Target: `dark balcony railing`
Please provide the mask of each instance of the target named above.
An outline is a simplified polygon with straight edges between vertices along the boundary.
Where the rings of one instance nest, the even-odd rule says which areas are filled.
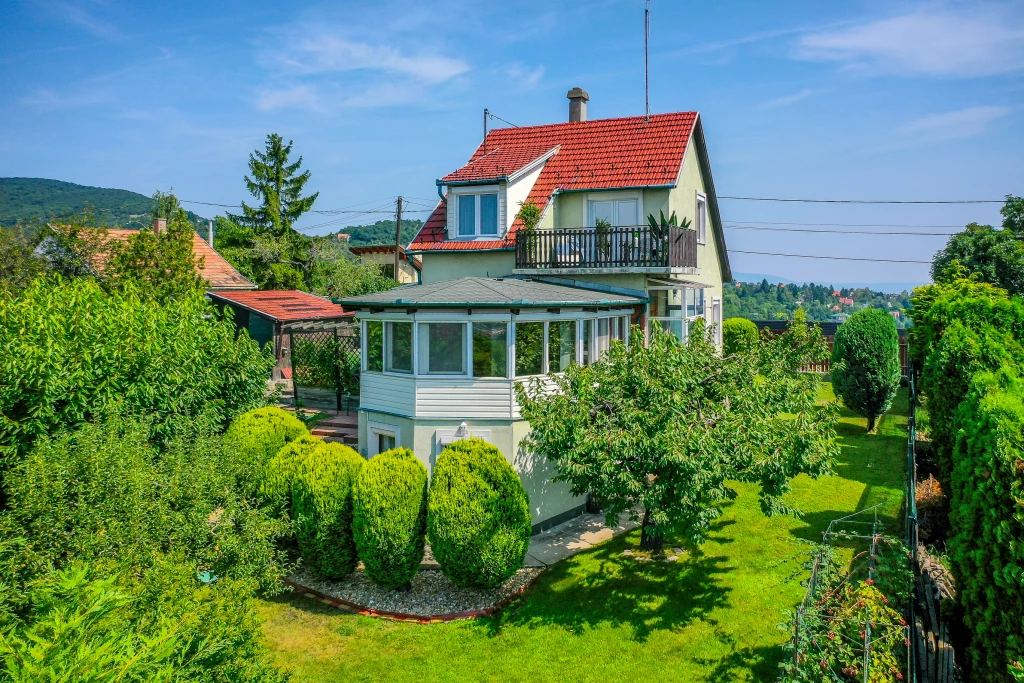
[[[617,227],[598,232],[595,228],[566,229],[553,231],[535,230],[516,233],[516,267],[520,269],[596,268],[633,268],[682,267],[697,268],[697,244],[695,231],[676,227],[655,230],[649,226],[636,227]]]

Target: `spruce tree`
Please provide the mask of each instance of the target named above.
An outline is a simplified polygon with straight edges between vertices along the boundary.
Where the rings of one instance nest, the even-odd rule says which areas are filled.
[[[251,207],[242,202],[242,215],[230,215],[231,219],[240,225],[251,228],[258,233],[268,233],[277,238],[287,235],[298,218],[311,209],[319,193],[302,198],[302,192],[311,175],[309,170],[298,172],[302,164],[301,156],[293,163],[288,163],[294,141],[285,144],[279,134],[268,134],[264,152],[257,150],[250,154],[248,165],[251,173],[244,178],[248,191],[262,203],[258,208]]]

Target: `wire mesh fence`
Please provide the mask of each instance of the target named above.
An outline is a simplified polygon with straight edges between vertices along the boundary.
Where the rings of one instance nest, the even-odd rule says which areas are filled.
[[[308,324],[288,328],[293,387],[296,407],[348,411],[358,405],[361,358],[361,348],[358,324],[343,321],[342,323]]]

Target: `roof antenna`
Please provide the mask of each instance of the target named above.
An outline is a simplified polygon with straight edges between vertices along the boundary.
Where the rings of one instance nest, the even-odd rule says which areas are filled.
[[[483,119],[483,151],[485,155],[487,152],[487,144],[486,140],[488,131],[488,122],[489,112],[487,108],[484,108]]]
[[[649,96],[649,70],[648,53],[650,25],[649,17],[650,11],[650,0],[646,0],[645,15],[645,41],[644,45],[645,55],[645,120],[649,121],[650,117]]]

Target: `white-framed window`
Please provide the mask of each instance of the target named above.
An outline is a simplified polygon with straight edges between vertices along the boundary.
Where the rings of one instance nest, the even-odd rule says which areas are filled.
[[[649,317],[652,325],[657,323],[666,331],[676,336],[681,341],[688,339],[690,323],[698,318],[706,318],[705,295],[704,288],[660,286],[648,288],[649,303]]]
[[[547,354],[547,371],[553,373],[560,373],[565,371],[571,363],[576,362],[577,342],[577,324],[575,320],[555,320],[548,323]]]
[[[499,195],[497,191],[491,191],[473,194],[466,194],[460,193],[455,195],[455,212],[456,236],[461,237],[496,236],[500,233],[499,222],[500,217],[499,204]]]
[[[525,377],[543,374],[544,370],[545,346],[545,323],[534,321],[517,321],[514,323],[515,329],[515,377]]]
[[[707,226],[708,219],[707,214],[707,200],[706,195],[698,192],[696,195],[696,204],[694,226],[696,233],[698,243],[702,244],[706,243]]]
[[[588,226],[595,227],[598,220],[605,221],[615,227],[625,227],[636,226],[640,224],[639,209],[639,200],[635,198],[627,199],[589,199],[588,204]]]
[[[419,375],[467,375],[466,361],[468,346],[466,336],[467,326],[466,322],[422,322],[418,324]]]
[[[508,355],[509,351],[508,336],[508,323],[502,321],[492,322],[471,322],[472,336],[472,371],[473,377],[484,378],[505,378],[508,373]]]
[[[386,321],[384,327],[384,367],[386,371],[400,373],[413,373],[413,323],[402,321]]]
[[[363,346],[364,371],[379,372],[383,371],[384,361],[383,322],[379,320],[364,320],[362,334]]]
[[[400,434],[400,428],[395,425],[373,422],[368,422],[367,426],[369,436],[368,453],[369,457],[373,457],[388,450],[398,447],[401,443]]]

